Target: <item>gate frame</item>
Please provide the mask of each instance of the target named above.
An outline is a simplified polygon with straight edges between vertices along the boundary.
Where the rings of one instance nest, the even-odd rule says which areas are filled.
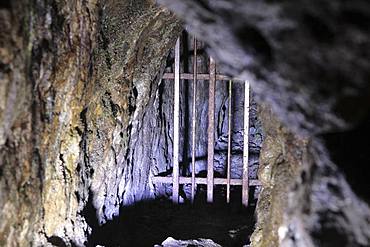
[[[174,80],[174,119],[173,164],[173,172],[172,177],[168,177],[157,176],[153,177],[153,183],[164,183],[173,184],[172,200],[174,204],[179,204],[179,184],[192,184],[191,197],[191,202],[194,202],[196,184],[207,184],[207,203],[213,203],[213,191],[214,185],[226,185],[227,189],[226,202],[230,203],[230,185],[242,186],[242,204],[247,208],[249,197],[249,187],[262,185],[258,179],[249,179],[248,159],[249,137],[249,119],[250,85],[248,81],[244,81],[244,94],[243,139],[243,161],[242,178],[231,178],[231,117],[232,112],[231,108],[232,86],[233,80],[238,80],[216,73],[216,64],[212,56],[210,59],[209,74],[197,74],[197,41],[194,36],[194,52],[193,73],[180,73],[180,38],[177,39],[175,47],[175,66],[174,73],[164,73],[161,79]],[[227,164],[227,178],[214,178],[214,130],[215,88],[217,80],[225,81],[229,81],[228,143]],[[179,154],[180,98],[180,80],[193,80],[192,135],[192,177],[187,177],[179,176]],[[196,115],[196,94],[197,80],[209,80],[208,120],[209,118],[207,131],[208,135],[207,152],[207,178],[195,177],[195,171]]]

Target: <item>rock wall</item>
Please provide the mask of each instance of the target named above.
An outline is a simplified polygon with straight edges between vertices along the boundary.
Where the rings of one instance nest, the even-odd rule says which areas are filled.
[[[27,47],[28,41],[22,34],[22,27],[25,22],[24,19],[17,17],[22,16],[19,9],[12,9],[11,3],[9,2],[0,5],[0,23],[2,30],[0,37],[0,145],[0,222],[0,245],[5,246],[27,245],[28,240],[32,238],[32,232],[40,225],[37,225],[41,212],[40,207],[32,207],[33,203],[37,205],[41,205],[41,196],[42,182],[39,176],[41,169],[37,159],[37,155],[34,155],[35,149],[27,145],[35,136],[35,126],[31,125],[35,121],[31,114],[32,108],[33,97],[31,93],[33,89],[32,84],[25,79],[28,72],[27,66],[30,62],[29,54],[24,51]]]
[[[149,167],[133,167],[132,152],[128,147],[134,144],[146,104],[154,87],[158,82],[158,76],[167,54],[180,30],[180,24],[173,15],[162,8],[154,6],[154,1],[59,1],[6,1],[0,4],[0,23],[4,29],[0,37],[0,191],[0,246],[56,245],[60,246],[85,245],[93,224],[103,223],[117,213],[119,206],[151,195],[147,181],[149,174]]]
[[[251,246],[367,246],[369,239],[369,216],[370,211],[366,203],[360,201],[358,197],[351,191],[343,176],[332,162],[328,160],[326,151],[322,143],[310,138],[303,138],[298,135],[294,134],[281,123],[268,106],[261,105],[259,113],[265,133],[265,137],[260,158],[259,177],[263,188],[256,208],[257,224],[256,229],[251,238]]]
[[[370,246],[370,213],[368,205],[355,194],[360,192],[362,198],[368,201],[369,189],[364,189],[367,185],[365,177],[369,177],[368,159],[364,158],[360,159],[352,157],[368,157],[367,152],[359,150],[370,147],[366,139],[370,137],[364,126],[368,124],[369,108],[369,49],[370,39],[368,26],[370,7],[368,2],[359,0],[350,2],[336,1],[254,1],[232,0],[227,1],[159,0],[171,9],[186,22],[188,30],[208,43],[210,53],[218,60],[225,72],[250,81],[255,91],[258,102],[266,102],[272,109],[273,115],[263,110],[261,116],[266,138],[262,151],[260,176],[263,182],[263,189],[257,211],[259,225],[253,239],[253,246]],[[361,148],[352,148],[350,153],[344,147],[354,143]],[[348,137],[354,130],[360,131],[355,138]],[[338,131],[348,133],[347,137],[343,137]],[[326,134],[335,136],[328,141]],[[331,160],[336,160],[339,169]],[[345,176],[350,182],[350,188]],[[360,137],[362,132],[365,137]]]
[[[167,122],[153,118],[152,106],[162,103],[156,95],[163,95],[163,84],[159,83],[160,74],[165,68],[165,58],[181,30],[180,23],[169,11],[155,5],[154,0],[126,1],[74,0],[70,1],[56,0],[11,1],[0,2],[0,22],[2,29],[0,42],[0,245],[8,246],[51,245],[61,246],[86,245],[92,229],[118,215],[120,206],[156,196],[156,191],[149,178],[157,172],[150,155],[156,152],[152,140],[164,140],[157,136],[169,134],[148,131]],[[210,54],[216,58],[226,73],[250,80],[255,91],[257,100],[269,103],[279,121],[266,110],[261,113],[267,135],[261,161],[263,168],[260,172],[264,187],[262,199],[258,206],[259,224],[253,242],[257,246],[370,246],[370,214],[368,206],[356,196],[331,160],[339,149],[322,141],[318,134],[330,134],[336,130],[344,131],[362,122],[369,113],[369,24],[370,4],[364,0],[351,1],[252,1],[232,0],[226,1],[160,0],[178,13],[186,22],[191,30],[209,44]],[[367,162],[356,163],[356,169],[347,169],[367,172]],[[170,162],[157,159],[161,166]],[[362,195],[369,195],[362,189]]]
[[[137,140],[144,140],[146,146],[150,146],[151,137],[149,132],[142,132],[143,125],[151,123],[148,121],[143,121],[150,112],[148,105],[153,104],[154,97],[150,97],[156,94],[161,69],[164,65],[167,53],[172,46],[180,31],[180,25],[168,11],[155,7],[149,2],[128,2],[105,4],[102,16],[102,29],[99,36],[100,43],[98,50],[95,73],[98,82],[88,89],[96,94],[90,100],[82,117],[87,121],[84,132],[86,136],[84,145],[86,149],[84,167],[93,167],[94,171],[91,183],[91,190],[94,195],[93,203],[96,208],[100,225],[119,213],[119,208],[122,203],[126,205],[142,199],[153,197],[153,191],[148,182],[150,171],[150,163],[143,163],[138,166],[134,165],[138,156],[148,157]]]
[[[259,177],[262,184],[262,189],[256,210],[257,224],[256,229],[251,238],[252,246],[275,246],[280,241],[279,234],[284,228],[280,228],[283,221],[286,203],[288,199],[288,194],[290,189],[294,183],[294,178],[299,176],[299,171],[307,157],[307,150],[308,140],[301,139],[293,134],[286,128],[279,121],[273,114],[270,108],[265,105],[260,105],[260,115],[263,120],[263,126],[266,135],[260,158]]]
[[[366,0],[359,0],[348,2],[322,0],[314,3],[308,0],[289,2],[262,1],[226,0],[184,0],[157,0],[178,14],[184,20],[189,31],[208,44],[210,53],[222,66],[225,72],[249,80],[253,84],[257,99],[268,102],[281,120],[294,131],[301,134],[313,134],[349,127],[363,118],[369,110],[368,103],[370,90],[367,82],[369,77],[369,37],[368,26],[370,6]],[[348,107],[363,104],[361,109]]]

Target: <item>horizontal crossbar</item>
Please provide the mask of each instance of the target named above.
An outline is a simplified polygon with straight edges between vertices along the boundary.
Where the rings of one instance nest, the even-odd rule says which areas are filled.
[[[188,80],[192,80],[194,79],[194,75],[189,73],[180,73],[180,79]],[[223,81],[232,80],[239,80],[228,76],[224,75],[221,75],[217,74],[216,76],[216,80],[225,80]],[[210,79],[210,75],[208,74],[197,74],[197,80],[208,80]],[[174,79],[174,74],[172,73],[164,73],[162,79]]]
[[[154,177],[153,178],[153,182],[156,183],[172,183],[174,178],[170,177],[162,177],[156,176]],[[227,179],[225,178],[214,178],[214,183],[212,184],[219,185],[226,185],[227,183]],[[191,184],[191,177],[179,177],[179,184]],[[195,183],[198,184],[207,184],[207,178],[202,178],[196,177],[195,179]],[[242,179],[230,179],[230,185],[242,185]],[[249,180],[249,186],[258,186],[262,184],[259,180]]]

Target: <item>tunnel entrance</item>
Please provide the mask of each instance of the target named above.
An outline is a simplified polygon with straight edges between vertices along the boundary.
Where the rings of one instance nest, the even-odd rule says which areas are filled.
[[[146,157],[152,164],[148,182],[152,188],[154,196],[146,200],[140,200],[130,205],[121,206],[118,214],[101,226],[96,222],[88,222],[92,229],[88,245],[119,246],[151,246],[162,243],[168,237],[183,240],[205,238],[223,246],[243,246],[247,244],[254,229],[254,210],[260,189],[257,173],[259,154],[263,139],[262,127],[258,119],[256,105],[248,83],[222,74],[221,69],[205,51],[205,44],[197,40],[184,31],[179,38],[175,46],[170,52],[153,100],[153,111],[147,110],[147,116],[155,119],[150,136],[154,136],[144,148],[150,149],[150,158]],[[96,214],[92,205],[90,211],[86,210],[85,214]],[[139,155],[133,165],[141,166]],[[143,136],[147,134],[144,127]]]
[[[251,164],[254,171],[249,170],[249,152],[259,148],[262,141],[262,129],[257,130],[255,101],[252,102],[252,122],[250,118],[250,86],[248,82],[222,74],[220,69],[212,58],[207,55],[204,50],[204,45],[195,38],[189,35],[184,31],[177,41],[169,56],[166,71],[161,79],[163,83],[173,86],[172,105],[173,119],[172,166],[165,171],[154,176],[152,182],[158,186],[169,184],[172,189],[171,198],[175,204],[187,201],[193,203],[196,196],[205,190],[207,203],[213,203],[215,185],[225,196],[225,202],[230,203],[231,190],[240,192],[241,202],[244,206],[248,207],[250,186],[254,192],[255,186],[260,186],[256,172],[258,164]],[[251,134],[251,150],[249,150],[249,134]]]

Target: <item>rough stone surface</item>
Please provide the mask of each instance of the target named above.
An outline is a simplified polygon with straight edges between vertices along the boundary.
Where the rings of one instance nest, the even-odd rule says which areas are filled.
[[[155,196],[155,189],[150,181],[153,169],[149,146],[156,148],[152,141],[158,133],[145,131],[147,125],[158,126],[162,124],[151,118],[151,106],[159,103],[153,95],[161,92],[160,73],[165,67],[165,58],[181,29],[177,18],[163,8],[154,6],[154,0],[125,1],[75,0],[70,1],[56,0],[10,1],[0,2],[0,155],[0,246],[85,246],[92,230],[117,215],[121,206]],[[225,72],[250,80],[256,93],[256,99],[270,104],[276,116],[284,125],[280,125],[269,113],[262,110],[267,138],[261,161],[263,169],[259,172],[265,186],[258,213],[260,221],[254,240],[255,246],[370,246],[370,214],[368,206],[353,193],[342,175],[331,161],[327,147],[316,135],[340,129],[345,130],[357,123],[369,112],[369,14],[370,10],[368,1],[317,1],[299,0],[295,1],[189,0],[161,0],[182,16],[194,33],[209,44],[211,53],[223,67]],[[359,173],[369,163],[356,163]],[[143,165],[136,165],[141,158]],[[273,221],[266,221],[271,214]]]
[[[282,125],[271,112],[267,106],[260,106],[260,114],[263,119],[263,125],[266,135],[260,159],[261,163],[259,169],[259,178],[262,184],[262,188],[256,211],[258,221],[255,232],[253,233],[251,241],[254,246],[273,246],[279,242],[279,228],[282,223],[286,201],[288,200],[288,193],[290,188],[294,182],[294,178],[299,175],[299,169],[304,161],[304,155],[307,155],[307,140],[301,140],[286,129]]]
[[[0,35],[0,216],[0,246],[54,245],[58,246],[85,245],[94,222],[103,223],[117,213],[120,205],[139,200],[150,194],[147,181],[149,175],[148,168],[134,167],[129,146],[133,146],[139,124],[149,97],[152,84],[157,84],[160,68],[164,65],[166,56],[180,30],[179,21],[168,11],[154,5],[153,1],[65,1],[52,0],[48,1],[7,1],[0,3],[0,22],[3,29]]]
[[[323,0],[314,2],[307,0],[279,2],[274,1],[214,0],[158,0],[176,12],[186,23],[190,31],[209,45],[210,52],[224,67],[225,71],[235,76],[250,80],[258,98],[268,102],[284,123],[295,131],[306,134],[317,133],[338,128],[343,128],[357,121],[369,110],[368,103],[370,90],[367,82],[370,76],[369,67],[369,18],[370,5],[366,0],[359,0],[352,2]],[[348,107],[355,104],[363,104],[361,109]]]
[[[260,175],[264,185],[257,213],[260,222],[253,240],[253,246],[370,246],[370,209],[350,188],[343,175],[330,159],[335,159],[339,165],[344,165],[337,156],[342,144],[328,146],[318,134],[340,131],[346,131],[360,123],[369,123],[366,119],[369,114],[369,49],[370,41],[368,19],[370,8],[369,3],[365,1],[344,2],[340,1],[251,1],[233,0],[227,1],[159,0],[174,11],[185,21],[189,31],[202,38],[209,46],[210,53],[216,58],[226,72],[250,81],[256,94],[257,101],[268,103],[274,112],[274,118],[263,112],[262,121],[266,135],[266,141],[262,150]],[[367,163],[356,163],[356,169],[353,163],[347,162],[346,166],[368,174]],[[346,160],[353,156],[369,156],[366,152],[355,152],[347,153]],[[351,140],[359,146],[363,145],[361,138]],[[358,185],[364,187],[366,180],[360,180]],[[352,186],[357,181],[350,181]],[[342,139],[343,143],[349,139]]]
[[[93,194],[93,204],[97,211],[99,225],[118,214],[120,205],[127,205],[154,196],[153,187],[149,180],[151,166],[150,162],[143,162],[136,166],[137,159],[151,158],[143,147],[152,147],[152,133],[142,131],[144,126],[152,123],[150,108],[153,102],[159,79],[160,69],[164,66],[167,53],[172,46],[180,30],[180,26],[172,14],[160,8],[154,7],[150,1],[133,2],[129,1],[122,1],[118,3],[113,1],[112,3],[105,3],[103,7],[101,28],[97,50],[95,75],[97,82],[88,89],[95,93],[86,107],[83,116],[86,122],[84,133],[86,134],[84,143],[86,150],[84,164],[85,169],[91,167],[94,171],[92,175],[91,190]]]
[[[19,9],[11,9],[10,3],[0,7],[0,24],[2,31],[0,35],[0,156],[0,246],[14,246],[21,245],[26,246],[32,237],[32,233],[38,226],[37,224],[41,211],[39,207],[31,207],[32,204],[41,205],[41,186],[42,182],[38,175],[41,168],[33,154],[35,150],[31,147],[27,145],[35,134],[32,125],[33,119],[31,114],[32,94],[32,84],[28,83],[25,77],[27,73],[27,63],[29,63],[29,54],[23,50],[27,49],[28,41],[22,34],[22,26],[25,20],[17,17],[22,15]]]
[[[1,190],[0,207],[1,211],[0,242],[2,246],[27,246],[49,242],[55,244],[63,242],[62,238],[68,236],[81,246],[87,225],[77,214],[77,202],[75,192],[78,186],[78,179],[73,172],[79,153],[79,137],[76,130],[78,119],[83,85],[89,81],[88,71],[91,55],[94,31],[95,1],[70,4],[53,1],[47,2],[42,1],[26,3],[22,1],[7,1],[1,8],[2,21],[7,30],[1,37],[1,87],[5,89],[6,97],[1,104],[0,171]]]
[[[369,242],[370,211],[367,205],[359,200],[355,194],[351,191],[343,176],[326,156],[321,142],[312,143],[312,139],[303,138],[292,133],[281,123],[267,106],[261,106],[259,115],[261,119],[265,133],[265,140],[261,151],[259,177],[263,188],[257,206],[257,224],[256,229],[251,238],[252,246],[362,246],[367,246]]]

